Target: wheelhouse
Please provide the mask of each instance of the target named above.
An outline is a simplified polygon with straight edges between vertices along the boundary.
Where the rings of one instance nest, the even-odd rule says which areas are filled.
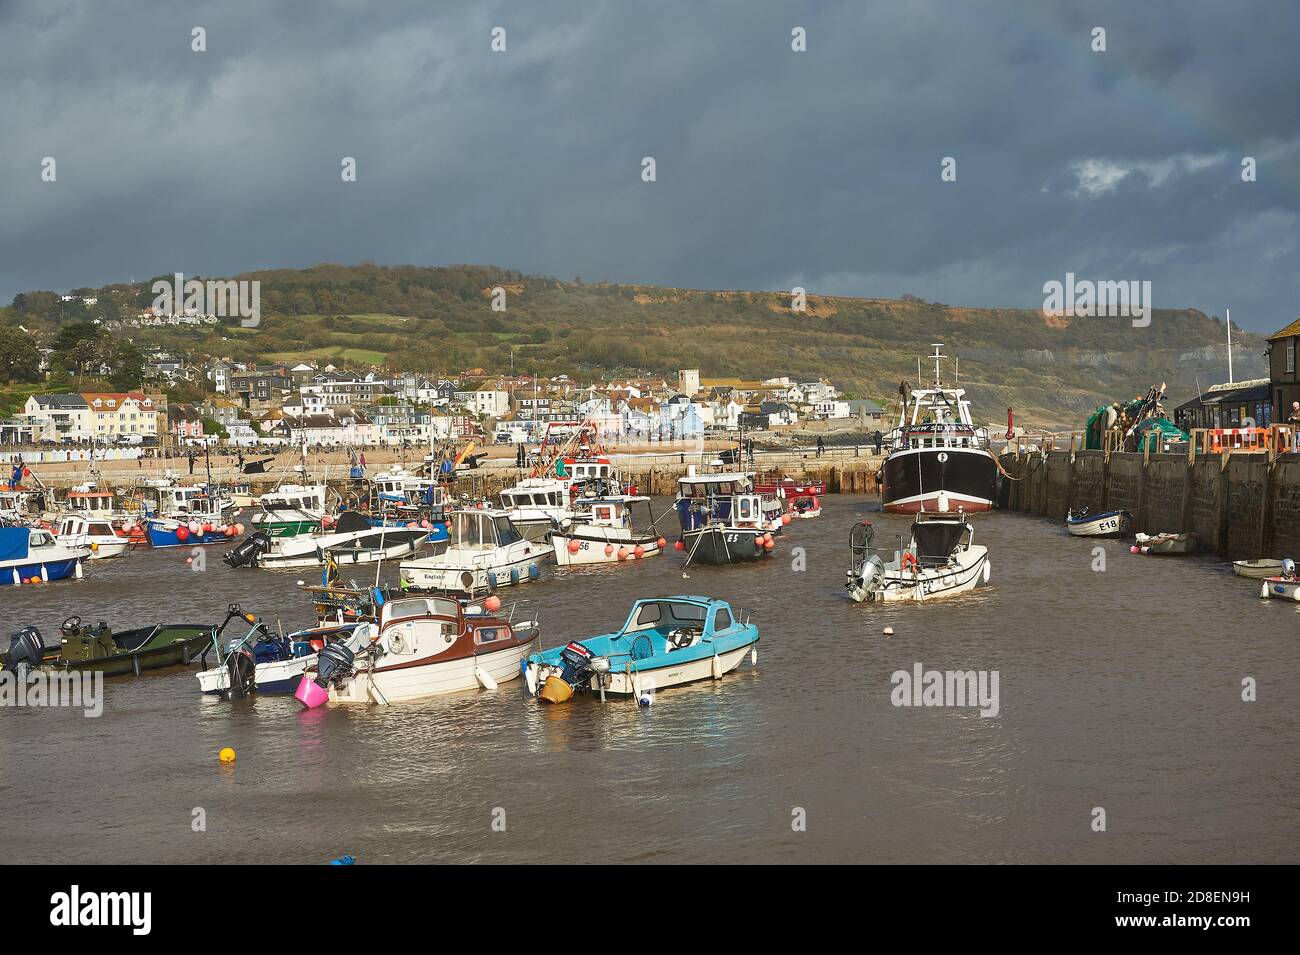
[[[522,540],[522,536],[508,516],[502,511],[479,509],[454,511],[448,517],[448,529],[451,549],[488,551],[509,546]]]

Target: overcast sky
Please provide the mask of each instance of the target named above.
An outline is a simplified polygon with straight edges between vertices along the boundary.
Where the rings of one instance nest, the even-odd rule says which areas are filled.
[[[583,2],[434,3],[429,0],[216,0],[210,3],[0,0],[0,300],[26,289],[62,289],[176,272],[210,275],[324,263],[492,264],[562,277],[710,288],[790,289],[891,298],[907,293],[954,305],[1039,307],[1049,279],[1151,280],[1155,307],[1196,307],[1269,332],[1299,316],[1300,4],[1290,0],[1067,2],[1063,0],[904,0],[880,2]],[[356,157],[357,182],[342,182],[342,157]],[[1257,160],[1257,182],[1242,182],[1242,157]],[[940,180],[943,157],[956,159],[957,182]],[[657,182],[642,182],[642,157],[655,158]],[[207,52],[191,51],[193,27],[205,28]],[[793,28],[805,28],[807,52],[791,50]],[[491,50],[493,27],[505,28],[506,52]],[[43,158],[56,159],[56,181],[41,181]],[[1106,52],[1093,52],[1093,27],[1105,28]]]

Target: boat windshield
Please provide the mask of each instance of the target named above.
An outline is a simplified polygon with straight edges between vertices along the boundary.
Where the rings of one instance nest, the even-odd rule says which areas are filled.
[[[433,615],[448,616],[453,618],[457,617],[457,604],[455,600],[431,597],[422,598],[404,598],[391,601],[385,608],[385,622],[389,621]]]
[[[634,611],[624,632],[629,633],[653,629],[673,629],[681,627],[703,629],[707,608],[691,603],[662,600],[641,602]]]

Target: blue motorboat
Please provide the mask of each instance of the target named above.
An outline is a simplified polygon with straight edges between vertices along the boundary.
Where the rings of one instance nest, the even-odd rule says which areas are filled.
[[[545,702],[565,702],[577,691],[633,697],[644,702],[657,690],[706,679],[717,679],[740,666],[747,654],[755,664],[759,631],[746,612],[743,617],[724,600],[702,596],[681,595],[640,599],[635,603],[625,625],[618,632],[575,641],[529,657],[522,666],[529,692]]]
[[[232,698],[242,698],[255,691],[260,694],[292,693],[297,687],[305,670],[315,665],[320,651],[331,644],[343,644],[355,652],[368,637],[368,625],[357,622],[342,623],[326,622],[282,636],[275,635],[263,624],[242,614],[232,607],[235,613],[253,625],[246,635],[231,639],[223,648],[219,634],[213,641],[218,661],[216,666],[197,674],[202,693]]]
[[[71,547],[60,544],[48,530],[20,525],[0,525],[0,585],[20,585],[34,580],[43,583],[81,575],[81,562],[90,556],[89,547]]]

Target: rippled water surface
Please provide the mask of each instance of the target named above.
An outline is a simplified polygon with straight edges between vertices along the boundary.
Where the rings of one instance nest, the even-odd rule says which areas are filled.
[[[521,684],[388,707],[335,707],[308,713],[282,695],[232,703],[200,697],[192,669],[108,681],[104,715],[94,720],[70,710],[0,709],[0,856],[9,862],[320,862],[347,852],[363,863],[457,861],[1295,862],[1300,854],[1300,617],[1294,604],[1258,600],[1258,586],[1211,559],[1133,557],[1122,542],[1081,542],[1048,521],[1002,513],[977,517],[976,540],[991,547],[993,584],[970,595],[922,606],[858,606],[843,597],[848,528],[863,514],[875,521],[879,541],[907,531],[907,518],[868,513],[873,500],[828,496],[821,519],[793,523],[771,560],[744,567],[683,569],[681,554],[588,571],[556,571],[505,596],[541,619],[546,646],[618,628],[636,597],[683,592],[716,596],[753,610],[762,635],[758,661],[717,682],[661,692],[652,709],[585,699],[546,709],[527,699]],[[145,552],[94,566],[83,581],[0,591],[0,607],[10,628],[35,622],[50,640],[69,613],[122,628],[156,622],[218,620],[230,600],[288,627],[310,623],[310,605],[295,585],[308,572],[232,571],[215,558],[198,574],[175,552]],[[974,709],[894,707],[890,674],[918,662],[929,668],[998,670],[1001,713],[985,719]],[[1258,681],[1258,702],[1240,699],[1246,676]],[[1092,832],[1093,807],[1106,810],[1106,832]],[[223,745],[238,750],[233,768],[216,761]],[[206,811],[206,833],[190,828],[196,806]],[[796,546],[804,550],[805,571],[791,569]],[[806,814],[806,832],[791,829],[796,809]],[[496,810],[504,810],[505,832],[492,830]]]

